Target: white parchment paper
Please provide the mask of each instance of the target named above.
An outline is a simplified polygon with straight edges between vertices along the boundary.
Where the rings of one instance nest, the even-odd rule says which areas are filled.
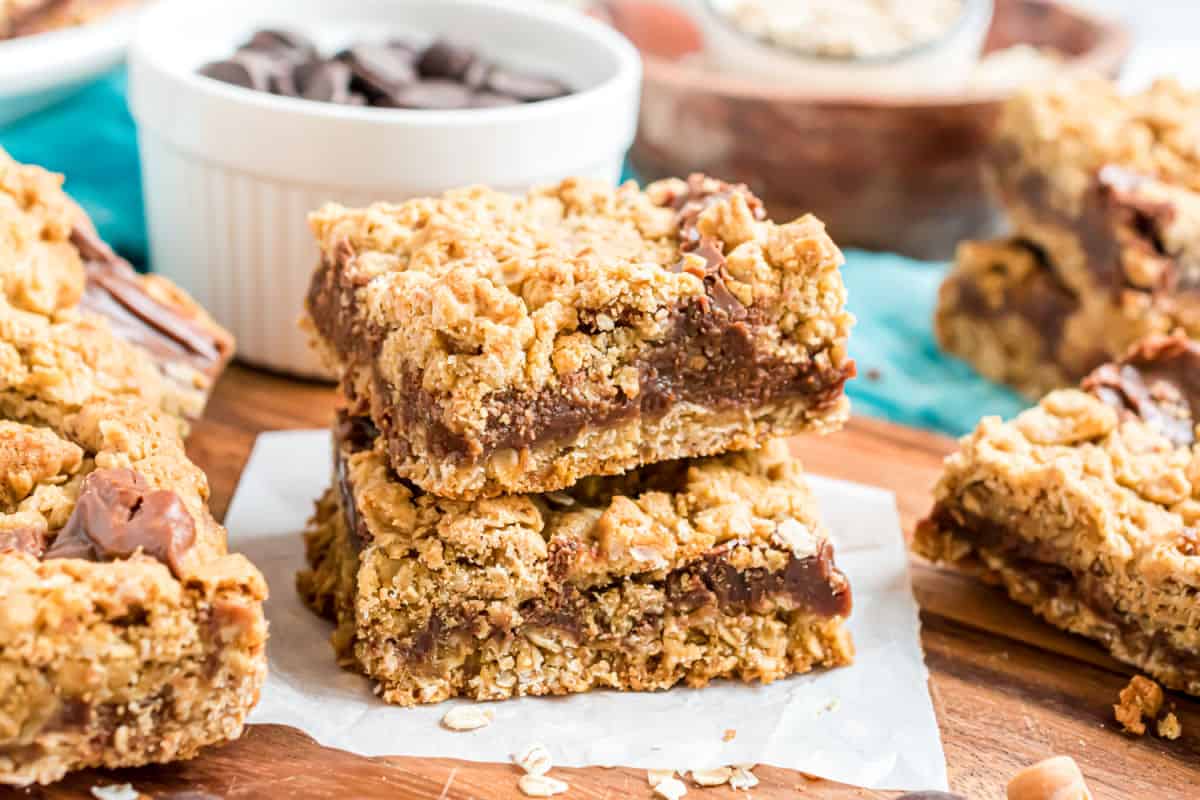
[[[725,681],[700,690],[683,688],[657,693],[596,692],[561,698],[524,698],[491,704],[496,716],[491,726],[469,733],[453,733],[438,725],[451,703],[407,709],[388,706],[372,695],[367,678],[337,668],[327,640],[332,626],[308,612],[294,590],[294,577],[304,564],[301,531],[315,500],[329,483],[330,443],[326,430],[266,433],[258,438],[226,520],[232,547],[248,555],[265,573],[272,593],[268,603],[270,676],[251,722],[288,724],[303,730],[322,744],[367,756],[410,755],[500,762],[525,745],[538,741],[549,747],[556,765],[691,769],[749,762],[792,768],[842,782],[878,789],[947,789],[945,763],[918,636],[919,624],[894,497],[883,490],[810,476],[824,519],[832,530],[838,564],[850,577],[855,600],[850,624],[858,653],[853,666],[752,687]],[[728,728],[737,731],[732,741],[723,741]]]

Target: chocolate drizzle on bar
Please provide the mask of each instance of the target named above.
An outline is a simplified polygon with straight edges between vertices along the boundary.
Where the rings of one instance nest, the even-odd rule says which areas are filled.
[[[1184,335],[1152,337],[1136,345],[1120,363],[1102,365],[1084,380],[1082,388],[1127,415],[1139,418],[1179,447],[1189,446],[1195,442],[1195,424],[1200,418],[1200,346]]]
[[[168,304],[146,292],[141,278],[127,261],[121,258],[93,232],[83,227],[75,227],[71,238],[85,265],[86,285],[80,308],[107,318],[117,334],[132,344],[143,349],[164,366],[172,362],[183,362],[214,381],[232,355],[232,342],[223,331],[199,324]]]
[[[141,474],[126,468],[97,469],[85,478],[75,508],[67,522],[45,553],[45,559],[70,558],[101,562],[129,558],[139,551],[164,563],[177,578],[181,577],[181,560],[195,542],[195,523],[179,496],[173,491],[152,489]]]

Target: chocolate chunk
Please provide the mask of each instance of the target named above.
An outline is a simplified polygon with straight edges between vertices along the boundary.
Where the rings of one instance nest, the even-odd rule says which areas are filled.
[[[356,81],[369,95],[387,95],[416,81],[417,77],[413,56],[405,52],[383,45],[359,45],[350,49],[343,61],[349,66]]]
[[[0,553],[13,551],[27,553],[40,558],[45,550],[46,533],[43,529],[27,526],[8,530],[0,530]]]
[[[474,90],[482,90],[486,88],[487,82],[490,75],[495,68],[492,64],[478,57],[470,66],[464,74],[462,78],[462,83],[470,88]]]
[[[494,65],[470,47],[442,38],[426,48],[407,38],[392,38],[379,43],[359,43],[337,52],[332,58],[322,60],[312,42],[297,33],[281,30],[261,30],[228,59],[207,64],[199,70],[203,75],[245,88],[287,96],[340,104],[415,109],[495,108],[557,97],[568,92],[567,86],[556,80]]]
[[[139,473],[124,467],[95,470],[85,478],[75,509],[45,554],[46,559],[68,558],[103,561],[131,558],[138,550],[164,563],[178,579],[181,575],[181,560],[195,540],[195,523],[179,496],[172,491],[152,489]]]
[[[268,52],[283,52],[296,55],[305,60],[313,59],[318,56],[318,51],[314,43],[309,39],[301,34],[291,31],[276,29],[259,30],[243,45],[243,49]]]
[[[1100,366],[1083,381],[1082,388],[1123,413],[1140,418],[1177,446],[1186,447],[1195,442],[1195,426],[1200,417],[1200,345],[1184,335],[1151,337],[1136,345],[1122,362]]]
[[[84,262],[87,279],[84,297],[80,301],[80,308],[107,318],[117,334],[133,344],[146,350],[159,361],[183,360],[207,376],[215,378],[231,355],[234,344],[223,331],[216,332],[183,315],[177,310],[147,293],[138,274],[89,228],[79,226],[72,231],[71,240]]]
[[[476,52],[468,47],[446,39],[442,39],[435,42],[424,51],[417,63],[417,68],[423,78],[443,78],[457,81],[462,80],[477,58]]]
[[[306,99],[322,102],[329,102],[337,104],[352,104],[352,94],[351,90],[352,72],[348,65],[339,61],[323,61],[307,75],[307,79],[302,90],[302,96]]]
[[[557,80],[524,73],[496,66],[486,77],[486,86],[489,90],[498,94],[507,95],[529,102],[551,99],[568,93],[566,87]]]
[[[471,108],[489,108],[504,107],[516,105],[520,105],[521,101],[509,96],[496,94],[488,92],[478,92],[471,95],[470,104]]]
[[[236,56],[230,60],[214,62],[205,65],[198,71],[201,75],[233,85],[257,91],[270,91],[274,70],[268,59],[261,59],[243,56]]]
[[[403,87],[381,99],[377,105],[388,107],[433,110],[449,110],[467,108],[471,106],[473,97],[471,91],[461,84],[448,80],[431,80],[420,80],[408,86]]]

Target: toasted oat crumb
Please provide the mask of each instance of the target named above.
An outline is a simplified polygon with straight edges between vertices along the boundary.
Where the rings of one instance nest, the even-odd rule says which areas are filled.
[[[513,760],[525,773],[535,775],[544,775],[551,769],[552,761],[549,751],[543,745],[536,743],[528,746],[521,752],[513,756]]]
[[[723,741],[728,742],[734,740],[737,734],[736,729],[725,729],[722,737]]]
[[[687,794],[687,787],[677,778],[673,777],[669,777],[654,786],[654,794],[666,800],[678,800]]]
[[[1163,691],[1155,681],[1140,675],[1132,678],[1128,685],[1119,693],[1119,703],[1114,706],[1115,719],[1122,724],[1125,732],[1140,736],[1145,734],[1146,730],[1144,719],[1154,720],[1161,710],[1163,702]]]
[[[521,777],[518,783],[519,789],[524,795],[532,797],[549,797],[564,793],[569,789],[569,785],[565,782],[547,775],[526,774]]]
[[[489,725],[494,720],[494,712],[490,709],[482,708],[472,705],[462,705],[450,709],[443,717],[441,721],[442,725],[450,730],[459,732],[475,730]]]
[[[1175,714],[1170,712],[1157,722],[1157,735],[1163,738],[1171,740],[1178,739],[1182,734],[1182,725]]]
[[[95,786],[91,787],[90,792],[97,800],[137,800],[141,797],[140,793],[135,790],[131,784],[127,783],[123,784],[114,784],[106,786]]]

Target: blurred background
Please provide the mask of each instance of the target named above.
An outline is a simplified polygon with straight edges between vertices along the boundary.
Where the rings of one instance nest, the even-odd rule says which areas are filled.
[[[787,44],[812,33],[811,27],[788,25],[788,3],[766,0],[748,12],[734,0],[608,0],[508,0],[535,13],[585,12],[632,41],[643,67],[636,136],[622,170],[627,179],[646,180],[698,170],[746,184],[762,196],[775,220],[810,211],[821,217],[846,253],[851,308],[860,319],[852,343],[861,373],[849,388],[857,412],[957,435],[973,428],[981,413],[1013,414],[1028,402],[938,350],[931,324],[938,288],[959,241],[1001,233],[1005,223],[984,187],[978,166],[1004,101],[1022,86],[1085,71],[1117,78],[1125,88],[1140,88],[1167,74],[1195,86],[1200,4],[1191,0],[986,0],[874,1],[916,15],[937,13],[939,2],[962,3],[962,20],[903,58],[864,56],[853,63],[795,54]],[[240,336],[242,356],[255,365],[311,377],[314,371],[286,354],[306,351],[302,343],[281,351],[276,341],[297,336],[285,325],[311,264],[291,264],[296,286],[277,269],[243,285],[197,275],[213,263],[162,254],[177,251],[148,235],[143,156],[128,105],[127,48],[139,35],[139,14],[158,12],[162,31],[184,0],[171,0],[172,11],[138,3],[73,1],[55,7],[89,6],[87,13],[13,31],[0,48],[0,144],[15,158],[65,174],[67,189],[91,215],[103,237],[140,269],[164,270],[196,295]],[[169,180],[178,198],[151,204],[182,216],[169,222],[195,243],[218,235],[193,226],[186,198],[194,196],[183,171]],[[260,24],[288,25],[280,4],[245,0],[246,19],[225,25],[228,49]],[[302,143],[315,162],[356,147],[347,136],[313,135]],[[231,307],[267,304],[279,291],[282,321],[240,323]],[[477,33],[466,15],[459,34],[482,47],[513,48],[515,38]],[[154,114],[162,126],[196,111],[166,96]],[[361,14],[385,4],[329,2],[328,15]],[[868,23],[852,20],[848,47],[873,47],[882,39],[858,36]],[[400,199],[409,192],[398,186],[372,189],[373,199]],[[189,53],[220,37],[206,30],[188,39]],[[264,266],[230,257],[235,274],[251,274]],[[403,17],[406,3],[397,0],[384,16]],[[309,11],[304,22],[320,33],[320,14]],[[211,90],[177,75],[191,93]],[[201,61],[226,57],[215,43]],[[355,28],[387,34],[387,22]],[[221,101],[267,104],[235,94]],[[301,208],[287,230],[302,230]],[[269,254],[273,245],[256,244],[251,252]],[[253,125],[237,134],[254,137]]]

